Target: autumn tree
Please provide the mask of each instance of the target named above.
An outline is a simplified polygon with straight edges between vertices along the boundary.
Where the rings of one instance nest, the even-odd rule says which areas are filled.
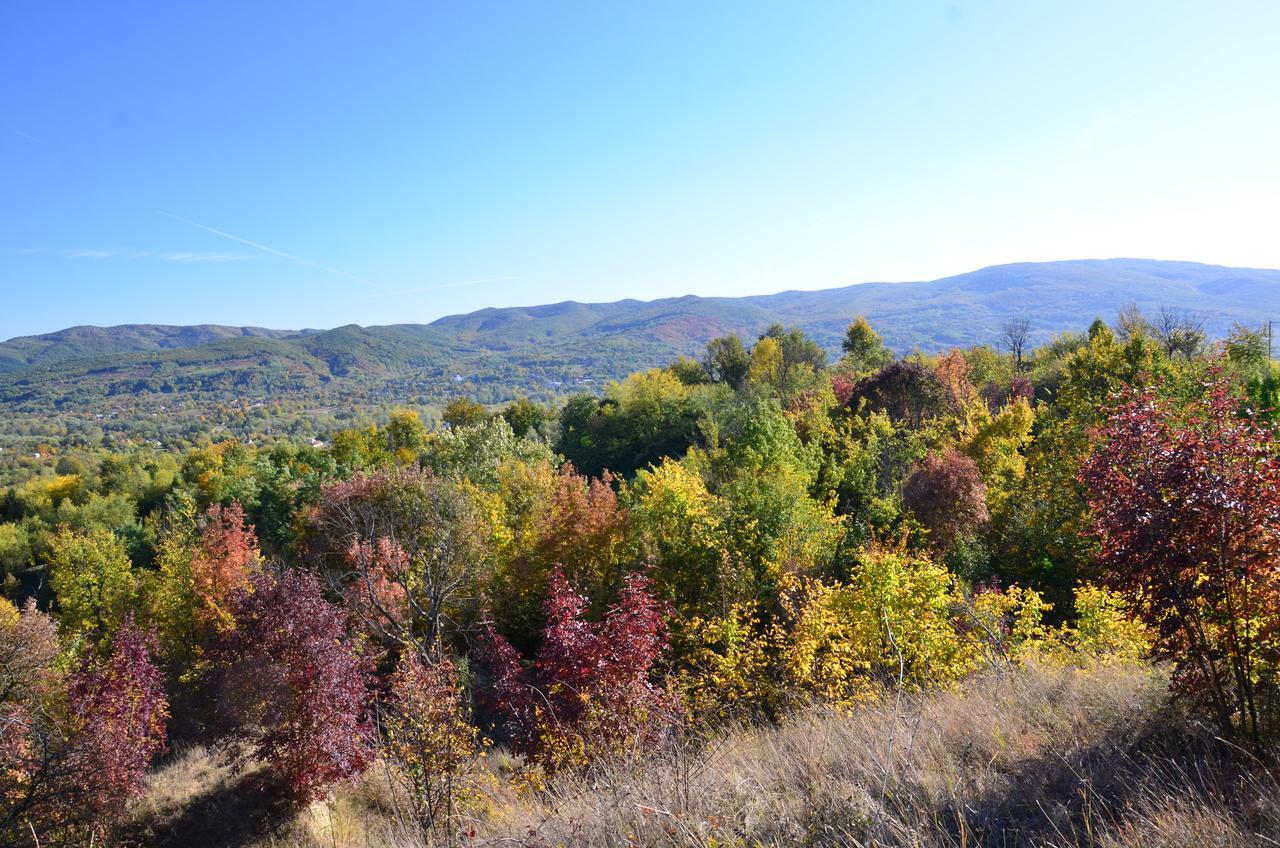
[[[418,413],[408,409],[399,409],[391,411],[385,431],[388,451],[395,459],[398,464],[407,465],[415,462],[425,446],[427,439],[427,430]]]
[[[243,509],[237,502],[225,507],[213,505],[203,515],[198,525],[199,539],[192,561],[193,586],[199,609],[198,615],[216,628],[224,629],[232,624],[229,600],[233,593],[245,587],[262,563],[253,526],[247,524]]]
[[[724,610],[728,585],[723,501],[709,492],[704,481],[679,462],[669,459],[654,468],[640,472],[629,494],[635,538],[641,561],[650,565],[657,592],[672,606],[678,618],[715,614]]]
[[[525,668],[518,653],[495,630],[489,629],[480,653],[490,672],[489,704],[517,749],[531,757],[549,772],[567,768],[581,769],[622,752],[633,744],[655,744],[671,715],[669,701],[651,677],[666,648],[666,633],[661,606],[650,592],[647,579],[637,574],[628,577],[618,599],[598,622],[586,618],[587,602],[557,570],[552,575],[545,603],[546,625],[531,667]]]
[[[113,823],[125,813],[126,802],[142,792],[145,773],[154,758],[165,750],[165,725],[169,713],[162,675],[152,661],[156,645],[153,637],[139,629],[129,617],[113,635],[105,659],[88,653],[79,671],[70,679],[69,704],[76,725],[72,758],[83,793],[79,799],[95,824]]]
[[[318,504],[308,513],[306,546],[310,561],[350,598],[360,598],[351,608],[367,613],[364,626],[388,644],[429,653],[443,634],[443,629],[473,597],[485,555],[487,526],[466,486],[413,467],[357,476],[325,487]]]
[[[5,599],[0,599],[0,843],[15,845],[28,838],[31,828],[43,833],[56,824],[68,802],[68,785],[75,779],[75,767],[70,761],[70,731],[65,718],[63,675],[55,663],[60,652],[55,623],[30,601],[21,611]]]
[[[625,570],[632,558],[630,512],[620,503],[611,474],[592,479],[579,474],[569,462],[556,470],[543,502],[536,506],[538,515],[531,539],[497,568],[487,588],[488,598],[502,633],[521,649],[532,648],[543,626],[542,603],[552,571],[558,568],[586,595],[597,612],[616,599]]]
[[[450,400],[446,405],[442,414],[442,420],[445,425],[451,428],[460,428],[472,426],[482,423],[489,418],[489,414],[483,405],[464,397],[457,397]]]
[[[895,424],[903,424],[916,430],[926,421],[954,411],[951,395],[935,370],[916,362],[896,361],[860,381],[856,386],[849,400],[850,409],[856,409],[859,403],[865,403],[868,410],[885,412]]]
[[[1225,735],[1258,746],[1277,729],[1277,656],[1280,652],[1280,462],[1274,430],[1260,425],[1227,380],[1218,374],[1197,397],[1186,402],[1161,396],[1152,389],[1132,391],[1110,412],[1081,474],[1094,513],[1093,527],[1101,543],[1100,565],[1111,584],[1124,593],[1155,634],[1157,654],[1173,662],[1175,684],[1181,692],[1209,708]]]
[[[429,832],[440,832],[448,838],[453,821],[476,788],[468,776],[482,747],[477,729],[469,720],[458,670],[446,653],[425,663],[417,653],[405,653],[389,681],[389,692],[379,711],[385,757],[396,766],[396,774],[404,783],[419,824]]]
[[[970,378],[970,367],[968,361],[959,349],[953,349],[939,356],[935,370],[949,397],[950,403],[954,408],[962,410],[978,397]]]
[[[0,600],[0,843],[23,844],[32,837],[43,844],[83,844],[106,838],[128,809],[128,803],[141,792],[146,769],[165,746],[165,722],[169,710],[161,676],[152,661],[153,640],[125,618],[105,645],[83,652],[76,670],[67,676],[58,663],[60,648],[52,621],[30,604],[21,611]]]
[[[312,573],[290,570],[277,577],[263,572],[232,596],[232,612],[238,626],[221,637],[214,651],[218,672],[216,688],[221,724],[241,751],[267,764],[277,785],[295,802],[311,801],[337,782],[360,773],[372,759],[373,729],[370,719],[367,661],[358,656],[348,635],[342,611],[325,600],[322,582]]]
[[[1024,477],[989,505],[996,509],[989,537],[993,544],[992,555],[1002,578],[1039,589],[1059,609],[1068,609],[1074,584],[1094,571],[1097,549],[1086,488],[1078,475],[1096,440],[1091,431],[1105,420],[1104,411],[1114,394],[1158,381],[1172,391],[1179,383],[1157,346],[1145,334],[1136,334],[1121,345],[1107,325],[1097,322],[1090,330],[1087,344],[1065,357],[1061,378],[1051,404],[1038,404],[1033,439],[1025,450],[1026,470]]]
[[[262,564],[254,528],[246,523],[243,510],[237,502],[225,507],[215,504],[197,516],[190,499],[174,498],[166,515],[158,522],[157,571],[148,581],[147,606],[159,631],[170,671],[186,680],[198,677],[202,669],[201,658],[212,637],[235,626],[230,604],[233,593],[246,587]]]
[[[903,484],[903,498],[906,504],[931,533],[932,542],[941,550],[949,549],[959,538],[975,531],[989,520],[986,502],[986,488],[977,465],[971,458],[952,447],[941,453],[930,454],[920,463]]]
[[[816,342],[809,338],[798,327],[787,330],[780,324],[775,323],[766,330],[751,351],[748,375],[751,382],[771,387],[784,402],[812,384],[816,375],[826,367],[827,354]]]

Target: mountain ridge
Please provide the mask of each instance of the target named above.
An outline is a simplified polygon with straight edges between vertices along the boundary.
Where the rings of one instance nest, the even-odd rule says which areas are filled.
[[[1196,314],[1212,337],[1223,337],[1235,323],[1254,325],[1280,314],[1280,270],[1236,268],[1160,260],[1113,259],[998,265],[930,281],[894,283],[866,282],[830,289],[732,297],[682,296],[651,301],[563,302],[522,307],[494,307],[442,317],[428,324],[347,325],[326,330],[284,330],[216,325],[122,325],[112,328],[79,327],[0,342],[0,414],[39,420],[53,411],[69,416],[168,416],[174,409],[288,401],[298,408],[375,411],[400,403],[431,406],[462,392],[489,404],[522,395],[547,401],[573,390],[597,389],[606,381],[700,352],[710,338],[737,331],[749,341],[774,322],[800,327],[835,357],[846,325],[862,314],[898,353],[998,342],[1001,325],[1015,314],[1028,318],[1036,344],[1064,330],[1083,331],[1094,318],[1109,320],[1128,302],[1148,311],[1164,306]]]
[[[612,320],[623,310],[653,311],[662,307],[742,304],[776,312],[778,305],[803,301],[826,302],[848,294],[850,300],[864,301],[926,289],[948,294],[960,289],[968,293],[1002,291],[1026,284],[1030,275],[1054,268],[1097,268],[1112,272],[1105,288],[1115,289],[1116,271],[1137,272],[1172,282],[1189,282],[1188,277],[1204,277],[1205,273],[1228,272],[1246,277],[1240,280],[1222,279],[1211,281],[1216,289],[1234,283],[1280,285],[1280,270],[1233,267],[1183,261],[1115,258],[1012,263],[990,266],[929,281],[869,281],[818,290],[789,289],[769,294],[737,296],[704,296],[689,294],[647,301],[629,298],[612,301],[566,301],[517,307],[487,307],[471,312],[446,315],[428,322],[379,325],[348,324],[326,329],[290,329],[210,324],[184,325],[133,323],[117,325],[78,325],[46,333],[19,336],[0,342],[0,371],[16,371],[25,355],[25,365],[32,366],[108,354],[187,349],[237,338],[297,339],[341,332],[363,332],[396,329],[462,329],[471,334],[509,328],[519,320],[527,322],[565,318],[570,312],[590,324]],[[1211,320],[1237,310],[1206,309],[1204,304],[1163,303],[1167,306],[1202,312]],[[1133,297],[1140,307],[1147,298]],[[1239,296],[1241,292],[1225,291],[1226,296]],[[1181,275],[1169,275],[1176,268]],[[88,346],[97,340],[99,348]]]

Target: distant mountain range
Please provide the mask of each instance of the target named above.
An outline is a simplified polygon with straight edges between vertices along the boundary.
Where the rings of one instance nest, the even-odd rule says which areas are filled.
[[[330,330],[281,331],[253,327],[132,325],[75,328],[0,343],[0,409],[85,411],[86,405],[150,394],[211,400],[321,392],[330,403],[343,403],[349,388],[365,402],[412,400],[431,403],[459,390],[493,403],[515,394],[562,394],[572,386],[590,386],[700,350],[710,338],[735,331],[751,340],[773,322],[800,327],[836,355],[845,326],[863,314],[896,351],[933,350],[997,341],[1001,324],[1015,314],[1029,318],[1036,342],[1066,330],[1083,330],[1096,316],[1109,320],[1130,301],[1147,311],[1168,306],[1198,315],[1212,335],[1224,335],[1235,322],[1254,324],[1280,315],[1280,271],[1221,267],[1185,262],[1115,259],[1001,265],[927,282],[858,284],[834,289],[741,297],[695,297],[588,304],[569,302],[534,307],[494,308],[443,318],[426,325],[346,326]]]

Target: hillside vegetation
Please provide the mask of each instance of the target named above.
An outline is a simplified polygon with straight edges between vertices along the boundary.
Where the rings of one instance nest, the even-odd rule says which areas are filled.
[[[1162,306],[1196,317],[1212,337],[1225,336],[1236,322],[1254,325],[1280,312],[1280,272],[1169,262],[1116,259],[997,266],[928,283],[865,283],[831,290],[735,298],[684,298],[494,309],[440,319],[429,325],[353,326],[295,333],[254,328],[134,326],[74,329],[0,343],[0,422],[8,439],[1,447],[30,452],[69,436],[86,443],[153,440],[172,447],[230,436],[258,441],[323,436],[328,430],[378,420],[392,404],[412,406],[434,422],[448,398],[463,395],[487,404],[505,403],[521,396],[548,403],[685,355],[698,355],[708,340],[734,332],[753,339],[775,321],[800,328],[830,354],[837,354],[846,324],[865,314],[897,354],[997,343],[1004,323],[1011,317],[1025,317],[1034,343],[1083,326],[1097,316],[1115,316],[1127,303],[1155,314]]]
[[[1100,320],[1035,347],[1029,322],[1014,318],[1000,328],[1008,353],[981,345],[899,357],[864,318],[846,325],[836,358],[801,329],[773,323],[756,337],[716,336],[702,350],[551,405],[521,399],[496,409],[456,396],[431,427],[412,409],[389,409],[384,422],[336,430],[327,444],[225,440],[186,450],[59,443],[11,473],[0,507],[0,845],[594,846],[1267,845],[1280,837],[1275,771],[1280,718],[1280,373],[1262,332],[1239,325],[1215,342],[1192,317],[1124,309],[1112,326]]]

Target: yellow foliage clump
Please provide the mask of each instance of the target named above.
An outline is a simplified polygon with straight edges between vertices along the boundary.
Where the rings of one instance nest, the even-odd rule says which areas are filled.
[[[686,668],[681,672],[678,685],[689,715],[701,717],[719,716],[738,705],[749,704],[767,711],[777,709],[780,692],[779,681],[774,672],[776,654],[775,628],[762,628],[757,605],[752,602],[735,606],[725,615],[708,618],[696,617],[690,620],[678,635],[677,654],[684,658]]]

